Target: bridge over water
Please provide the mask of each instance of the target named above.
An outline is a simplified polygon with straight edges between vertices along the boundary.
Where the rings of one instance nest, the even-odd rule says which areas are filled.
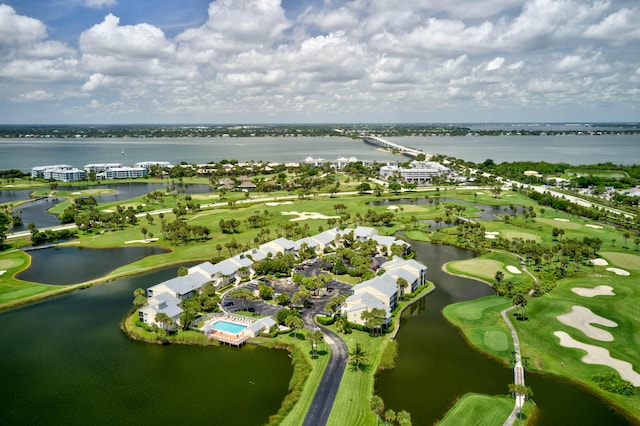
[[[421,154],[428,155],[422,151],[416,149],[403,146],[375,136],[361,136],[362,140],[366,143],[397,151],[403,155],[411,157],[416,157]]]

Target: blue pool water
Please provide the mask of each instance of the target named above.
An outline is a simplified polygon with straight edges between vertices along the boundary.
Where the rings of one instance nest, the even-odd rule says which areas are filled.
[[[234,334],[238,334],[247,327],[244,325],[229,322],[225,321],[219,321],[214,324],[214,329],[221,331],[230,333]]]

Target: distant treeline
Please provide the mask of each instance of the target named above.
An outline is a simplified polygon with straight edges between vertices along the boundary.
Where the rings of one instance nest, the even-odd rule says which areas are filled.
[[[603,134],[640,134],[640,128],[635,124],[613,123],[600,125],[592,130],[577,129],[549,130],[518,128],[509,125],[502,129],[472,129],[463,125],[405,124],[391,124],[387,125],[375,124],[293,124],[271,125],[188,125],[184,126],[140,125],[69,126],[0,126],[0,138],[118,138],[122,137],[145,138],[198,137],[258,137],[337,136],[356,137],[362,134],[375,134],[382,137],[417,136],[459,136],[476,135],[480,136],[509,135]]]

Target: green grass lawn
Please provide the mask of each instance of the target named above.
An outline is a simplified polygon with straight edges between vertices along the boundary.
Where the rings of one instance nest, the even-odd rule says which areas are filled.
[[[491,396],[473,393],[467,393],[461,397],[445,416],[437,425],[442,426],[502,426],[514,407],[515,401],[513,398],[506,396]]]
[[[636,372],[640,372],[640,323],[636,308],[640,302],[640,256],[632,247],[632,237],[628,242],[629,249],[623,247],[622,231],[601,223],[602,229],[594,229],[584,225],[595,223],[579,217],[549,211],[541,218],[539,214],[534,223],[529,222],[521,232],[532,233],[544,244],[555,244],[550,231],[555,227],[565,230],[564,238],[572,238],[580,240],[586,236],[600,238],[603,243],[598,255],[609,262],[609,266],[594,266],[584,269],[572,277],[559,280],[555,289],[541,297],[530,297],[527,309],[530,321],[513,321],[518,331],[526,369],[558,375],[581,383],[629,413],[636,419],[640,419],[640,395],[630,396],[621,396],[601,390],[592,380],[591,376],[613,371],[610,367],[582,363],[581,359],[585,354],[583,350],[565,348],[559,345],[559,339],[553,335],[553,331],[564,331],[578,341],[608,349],[611,356],[632,363]],[[500,311],[511,304],[507,298],[486,297],[450,306],[444,309],[445,316],[462,330],[468,341],[476,348],[507,361],[511,358],[511,339],[499,316]],[[556,316],[569,312],[574,305],[587,307],[596,314],[618,323],[618,327],[606,328],[614,337],[613,342],[603,342],[589,338],[577,329],[560,323]],[[447,265],[448,271],[494,282],[496,268],[510,264],[520,266],[507,258],[494,257],[494,253],[488,253],[479,258]],[[581,297],[570,290],[574,287],[592,288],[600,285],[613,286],[615,296]],[[513,230],[513,223],[496,222],[486,223],[486,229],[507,234]],[[631,272],[630,277],[619,276],[607,271],[606,267],[617,267]],[[509,339],[509,349],[504,350],[504,335]],[[555,217],[566,218],[569,222],[553,220]],[[508,276],[506,270],[502,269],[506,279],[518,279]]]
[[[522,269],[516,256],[507,253],[497,252],[490,252],[479,257],[467,260],[450,262],[446,265],[446,270],[451,273],[473,277],[493,284],[495,280],[496,271],[501,271],[504,276],[503,281],[509,280],[515,283],[526,283],[533,284],[532,278],[527,273],[516,274],[508,271],[506,267],[510,265],[520,270]]]
[[[372,425],[376,423],[376,415],[369,409],[369,402],[374,390],[375,373],[385,348],[389,341],[386,336],[370,337],[368,333],[354,330],[350,335],[340,335],[346,343],[350,351],[358,343],[364,348],[368,355],[368,360],[363,369],[356,371],[351,365],[347,365],[327,424],[336,426],[351,425]]]
[[[510,361],[513,344],[510,332],[500,315],[500,311],[512,305],[508,297],[487,296],[480,299],[449,305],[443,311],[445,318],[461,329],[466,339],[474,346],[489,354],[505,361]]]

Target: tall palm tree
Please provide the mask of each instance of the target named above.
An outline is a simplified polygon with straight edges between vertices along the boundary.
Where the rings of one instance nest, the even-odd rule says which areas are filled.
[[[365,363],[367,360],[367,353],[363,347],[359,344],[361,343],[356,343],[355,347],[349,351],[349,356],[352,363],[353,363],[357,372],[360,368],[360,365]]]
[[[382,399],[382,398],[377,395],[375,395],[371,398],[370,403],[370,409],[376,414],[377,418],[377,424],[379,424],[380,417],[384,411],[384,403]]]

